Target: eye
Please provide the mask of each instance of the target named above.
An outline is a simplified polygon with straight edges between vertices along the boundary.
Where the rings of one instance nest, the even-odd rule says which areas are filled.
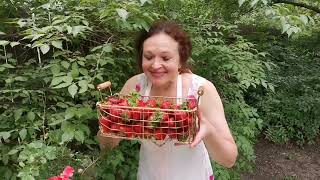
[[[151,60],[153,57],[150,55],[144,55],[144,58],[148,60]]]
[[[165,56],[166,57],[162,57],[164,61],[166,61],[170,60],[170,58]]]

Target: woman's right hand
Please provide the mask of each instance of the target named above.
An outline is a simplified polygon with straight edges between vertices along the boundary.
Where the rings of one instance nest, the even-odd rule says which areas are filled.
[[[101,150],[107,149],[111,149],[119,145],[119,144],[121,140],[121,139],[109,137],[106,137],[102,135],[100,129],[97,134],[97,137],[99,144]]]

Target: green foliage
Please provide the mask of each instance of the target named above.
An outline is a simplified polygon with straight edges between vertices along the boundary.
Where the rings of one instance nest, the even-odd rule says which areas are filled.
[[[136,179],[139,144],[134,141],[123,141],[120,146],[101,155],[94,137],[97,131],[97,117],[95,104],[106,93],[95,90],[95,85],[111,79],[113,91],[117,92],[128,78],[135,73],[133,53],[134,36],[140,30],[149,28],[150,23],[158,19],[171,19],[180,22],[190,34],[193,44],[193,55],[191,61],[194,72],[212,81],[218,89],[224,102],[227,119],[239,149],[239,157],[235,167],[228,170],[214,163],[215,175],[218,179],[238,179],[241,171],[250,170],[255,157],[253,145],[263,125],[262,119],[271,126],[267,131],[268,137],[282,141],[292,137],[287,133],[289,124],[273,124],[273,117],[287,116],[277,112],[279,108],[274,102],[288,100],[288,104],[293,101],[285,95],[288,90],[299,91],[292,88],[293,83],[291,76],[279,81],[275,79],[276,75],[267,74],[277,62],[267,61],[271,57],[290,57],[293,53],[276,52],[276,45],[263,49],[241,35],[242,25],[249,25],[252,19],[244,20],[253,13],[243,13],[236,4],[229,6],[233,0],[221,1],[182,1],[164,0],[158,1],[142,0],[122,1],[74,0],[70,1],[64,0],[47,1],[41,0],[29,2],[30,1],[0,1],[2,7],[0,11],[0,46],[0,126],[1,154],[0,171],[6,179],[42,179],[59,174],[66,164],[76,167],[76,178],[117,179]],[[310,117],[318,117],[312,105],[319,101],[310,98],[317,93],[312,90],[316,85],[301,92],[304,96],[293,106],[281,106],[291,111],[288,117],[300,116],[292,112],[298,107],[302,111],[311,112]],[[271,95],[262,106],[252,102],[255,97],[251,95],[252,89]],[[278,89],[282,85],[286,90],[277,92],[279,100],[273,97],[274,83]],[[302,84],[316,84],[316,73],[313,78],[305,80]],[[317,132],[308,130],[302,137],[313,137]],[[300,123],[299,128],[306,127],[307,122]],[[261,13],[256,13],[254,17],[261,17]],[[252,104],[256,105],[262,111],[258,111]],[[269,116],[268,112],[275,112],[273,116]],[[281,126],[281,131],[274,128]]]
[[[262,43],[260,48],[266,50],[271,55],[270,59],[278,67],[268,74],[268,79],[274,83],[276,87],[276,94],[272,94],[263,92],[256,96],[254,103],[258,105],[260,114],[264,117],[264,127],[266,130],[266,137],[271,140],[277,143],[285,143],[291,140],[301,145],[305,143],[312,143],[315,138],[319,135],[320,122],[318,109],[320,104],[319,89],[319,62],[318,51],[319,47],[318,42],[319,38],[317,29],[308,33],[308,35],[302,35],[297,38],[289,40],[283,39],[278,39],[270,44]]]

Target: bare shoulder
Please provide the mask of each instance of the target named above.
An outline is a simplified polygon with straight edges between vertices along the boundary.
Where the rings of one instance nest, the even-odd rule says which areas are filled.
[[[131,92],[135,87],[139,80],[139,77],[143,74],[138,74],[136,75],[135,75],[128,79],[120,92],[122,94],[127,94]]]

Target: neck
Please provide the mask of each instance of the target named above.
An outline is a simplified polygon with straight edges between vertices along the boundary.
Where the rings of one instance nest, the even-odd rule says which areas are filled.
[[[161,86],[152,86],[151,93],[154,96],[164,96],[171,97],[176,96],[177,83],[177,79],[174,80],[169,82],[165,85]]]

